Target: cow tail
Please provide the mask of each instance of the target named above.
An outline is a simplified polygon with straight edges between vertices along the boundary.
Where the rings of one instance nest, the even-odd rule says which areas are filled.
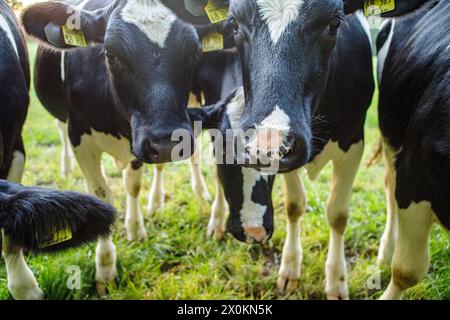
[[[21,191],[12,195],[0,192],[0,227],[9,244],[35,253],[46,252],[55,252],[80,246],[96,240],[100,237],[105,237],[109,236],[116,218],[116,212],[113,207],[93,197],[73,192],[64,192],[24,187]]]

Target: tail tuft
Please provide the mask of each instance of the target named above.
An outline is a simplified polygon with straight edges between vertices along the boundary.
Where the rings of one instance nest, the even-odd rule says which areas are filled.
[[[384,139],[380,138],[377,144],[374,146],[371,157],[370,158],[367,162],[367,167],[370,167],[378,163],[381,159],[383,152],[383,140]]]
[[[65,192],[36,188],[29,188],[9,183],[9,188],[5,194],[0,187],[0,225],[11,244],[36,253],[43,252],[54,252],[83,245],[96,240],[100,237],[105,237],[109,235],[116,218],[116,212],[113,207],[91,196],[73,192]],[[3,187],[6,182],[2,182]]]

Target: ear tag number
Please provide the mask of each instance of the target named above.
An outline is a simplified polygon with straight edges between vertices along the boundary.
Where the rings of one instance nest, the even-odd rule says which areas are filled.
[[[57,244],[65,242],[72,239],[72,234],[71,230],[67,225],[64,229],[56,231],[53,234],[46,238],[39,241],[39,248],[43,249]]]
[[[366,0],[364,4],[364,12],[366,16],[372,16],[394,11],[396,8],[396,0]]]
[[[86,39],[83,31],[81,30],[72,29],[67,26],[61,26],[65,42],[67,45],[77,47],[86,47],[87,45]]]
[[[215,32],[205,36],[202,40],[202,48],[203,52],[210,52],[222,50],[224,49],[224,40],[223,35],[217,32]]]
[[[229,11],[227,6],[226,6],[219,8],[214,4],[213,0],[208,0],[208,4],[204,8],[207,15],[209,19],[213,24],[221,22],[227,19]]]

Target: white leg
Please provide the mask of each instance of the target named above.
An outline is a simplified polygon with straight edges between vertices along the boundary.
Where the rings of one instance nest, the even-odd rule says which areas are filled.
[[[3,255],[4,257],[8,280],[8,289],[15,300],[43,300],[44,295],[37,282],[32,272],[27,265],[24,258],[22,250],[8,245],[8,240],[3,234]]]
[[[84,142],[84,139],[81,145],[74,150],[78,163],[86,179],[88,190],[91,194],[112,205],[114,204],[112,192],[108,186],[106,178],[102,172],[101,163],[101,153],[90,141]],[[95,275],[97,291],[101,295],[106,294],[105,284],[114,280],[117,276],[116,263],[116,249],[111,237],[107,238],[103,238],[99,240],[96,251],[96,277]]]
[[[396,242],[398,225],[397,212],[397,205],[395,197],[396,182],[395,163],[395,151],[385,142],[383,147],[386,166],[385,189],[387,204],[387,223],[383,235],[381,239],[379,252],[377,261],[379,265],[389,265],[391,264]]]
[[[23,175],[25,166],[25,155],[20,151],[16,150],[15,152],[14,150],[12,162],[8,173],[7,180],[13,182],[20,183],[22,180]]]
[[[165,194],[163,182],[163,170],[165,166],[163,164],[154,165],[154,175],[152,185],[150,191],[147,211],[146,218],[155,213],[159,211],[163,208],[165,200]]]
[[[393,259],[392,268],[392,277],[388,288],[381,297],[382,300],[397,300],[401,298],[405,290],[414,286],[426,275],[429,267],[429,237],[434,220],[434,215],[428,202],[422,202],[418,204],[412,204],[408,209],[398,210],[398,238]]]
[[[326,290],[327,298],[331,300],[337,300],[341,299],[345,300],[349,299],[349,295],[347,281],[347,273],[345,255],[345,232],[350,204],[353,184],[361,161],[364,149],[364,142],[352,145],[347,153],[342,153],[338,158],[333,160],[334,166],[331,193],[328,200],[327,211],[327,217],[331,230],[329,248],[326,266]]]
[[[201,148],[197,148],[201,142],[201,138],[196,137],[196,149],[193,156],[190,158],[191,164],[190,168],[191,174],[191,186],[194,193],[196,197],[200,200],[204,201],[211,202],[211,196],[209,192],[203,175],[201,171],[201,157],[200,159],[201,152]]]
[[[123,171],[124,183],[127,195],[127,204],[125,222],[125,226],[127,234],[128,241],[140,241],[145,239],[147,235],[144,225],[144,221],[143,216],[140,209],[139,202],[139,196],[141,187],[142,167],[136,170],[133,169],[131,164]]]
[[[216,180],[217,185],[217,189],[215,199],[212,205],[211,215],[207,230],[207,237],[216,239],[214,240],[219,240],[223,239],[226,229],[227,208],[227,204],[223,188],[220,182],[218,176]]]
[[[61,156],[61,176],[66,177],[73,169],[73,157],[72,153],[71,144],[68,135],[68,125],[56,119],[56,123],[59,131],[61,142],[62,151]]]
[[[296,289],[301,275],[301,267],[303,255],[300,234],[300,219],[306,208],[306,196],[304,186],[298,171],[295,171],[284,175],[285,201],[285,207],[287,215],[287,236],[283,251],[280,270],[277,285],[278,291],[282,293],[286,292],[290,292]]]

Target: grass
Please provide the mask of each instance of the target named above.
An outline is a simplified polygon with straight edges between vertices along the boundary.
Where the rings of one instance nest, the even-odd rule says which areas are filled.
[[[205,235],[211,206],[197,202],[190,188],[188,166],[172,165],[165,171],[166,181],[167,203],[163,211],[156,214],[145,224],[150,238],[143,243],[128,243],[123,230],[123,214],[117,226],[115,241],[117,248],[119,277],[116,284],[110,287],[108,299],[324,299],[324,271],[329,232],[324,213],[325,205],[330,186],[331,167],[327,166],[317,181],[311,182],[305,177],[308,199],[308,210],[302,221],[302,237],[304,252],[304,260],[300,288],[291,295],[277,295],[275,286],[285,235],[286,220],[284,214],[281,185],[277,180],[274,195],[276,214],[276,232],[272,240],[265,246],[251,246],[239,243],[228,234],[222,242],[208,241]],[[352,299],[377,299],[383,290],[369,290],[365,284],[376,271],[376,258],[379,242],[385,223],[385,201],[383,185],[384,165],[380,163],[369,168],[361,166],[354,189],[350,220],[346,235],[346,252],[349,274],[349,285]],[[79,169],[67,177],[60,177],[60,141],[54,121],[42,108],[32,88],[30,110],[24,132],[24,136],[28,155],[24,180],[24,184],[71,190],[84,191],[84,181]],[[99,299],[94,290],[94,262],[95,244],[54,256],[28,256],[28,261],[48,299]],[[431,269],[425,280],[405,294],[407,299],[450,299],[449,239],[446,231],[436,226],[433,231],[431,246]],[[120,212],[124,212],[125,196],[121,181],[121,174],[115,167],[111,158],[105,156],[105,165],[115,196],[115,203]],[[377,98],[375,96],[366,127],[367,144],[365,157],[366,161],[379,137],[376,114]],[[69,278],[71,265],[81,268],[81,290],[69,290],[66,283]],[[11,299],[7,289],[5,268],[3,262],[0,266],[0,299]],[[141,205],[144,210],[146,204],[146,195],[151,183],[152,171],[149,167],[143,181]],[[205,165],[202,170],[207,179],[210,192],[214,191],[214,166]],[[382,288],[386,287],[390,277],[388,268],[381,270]],[[32,58],[37,45],[30,43],[30,49]]]

